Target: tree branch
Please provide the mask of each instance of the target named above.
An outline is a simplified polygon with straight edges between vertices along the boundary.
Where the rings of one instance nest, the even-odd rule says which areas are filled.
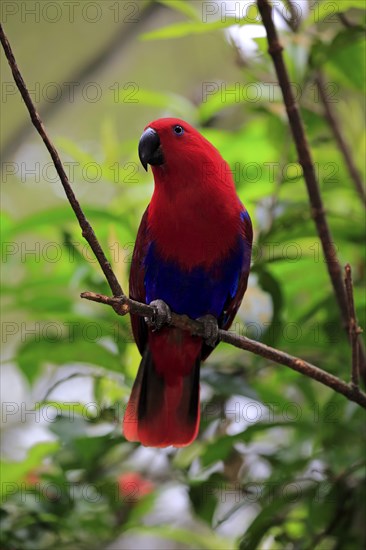
[[[327,220],[313,163],[301,116],[293,94],[292,89],[282,53],[283,48],[279,41],[278,35],[272,19],[271,8],[268,0],[256,0],[267,35],[268,51],[272,58],[283,97],[290,125],[298,155],[298,161],[302,167],[312,214],[321,243],[327,267],[341,315],[345,331],[349,334],[348,321],[349,323],[347,296],[343,282],[342,271]],[[360,368],[366,382],[366,353],[362,342],[358,340]]]
[[[233,332],[220,329],[219,332],[219,339],[238,348],[249,351],[255,354],[280,364],[285,365],[294,370],[321,383],[337,392],[342,394],[350,400],[355,402],[366,409],[366,393],[362,392],[356,385],[348,384],[337,377],[308,362],[266,345],[243,336],[239,336]],[[93,301],[112,306],[117,313],[120,307],[123,315],[128,312],[146,317],[153,318],[155,314],[155,308],[145,304],[137,302],[126,297],[121,298],[105,296],[91,292],[83,292],[80,297]],[[203,327],[201,323],[184,315],[179,315],[172,312],[171,326],[173,326],[189,332],[194,335],[203,336]]]
[[[359,334],[362,333],[362,329],[358,326],[356,317],[353,293],[353,288],[351,266],[346,263],[345,270],[345,286],[348,300],[349,322],[349,331],[352,348],[352,367],[351,382],[353,386],[358,386],[359,382],[359,349],[357,343]]]
[[[297,10],[291,0],[284,0],[286,9],[291,13],[289,18],[284,15],[283,5],[281,10],[275,3],[274,8],[283,19],[288,26],[290,27],[293,32],[297,32],[300,22],[300,18]]]
[[[82,236],[86,239],[94,253],[100,265],[112,291],[115,296],[123,295],[122,289],[99,243],[91,226],[87,220],[71,187],[59,156],[54,146],[48,136],[32,101],[24,81],[19,70],[10,45],[0,23],[0,38],[6,57],[8,61],[15,81],[29,112],[33,124],[36,129],[42,138],[50,154],[70,204],[77,218],[82,231]]]
[[[315,80],[324,109],[326,117],[333,134],[338,147],[342,154],[349,173],[353,181],[356,190],[365,207],[366,207],[366,195],[361,176],[354,162],[350,149],[343,136],[335,114],[328,100],[326,92],[324,76],[322,72],[318,71]]]
[[[47,135],[39,116],[33,104],[18,68],[9,43],[0,24],[0,39],[11,68],[16,83],[30,114],[32,122],[43,140],[51,156],[70,204],[79,222],[83,236],[90,245],[105,275],[114,296],[110,297],[90,292],[83,292],[80,297],[112,306],[119,315],[124,315],[128,313],[133,313],[141,316],[153,318],[156,312],[153,307],[130,299],[124,294],[108,261],[105,256],[103,251],[73,192],[57,152]],[[219,330],[219,339],[238,348],[246,350],[275,362],[285,365],[298,372],[319,382],[366,408],[366,394],[353,384],[348,384],[331,374],[303,360],[245,337],[239,336],[229,331]],[[203,326],[198,322],[191,319],[184,315],[178,315],[172,312],[172,325],[202,337]]]

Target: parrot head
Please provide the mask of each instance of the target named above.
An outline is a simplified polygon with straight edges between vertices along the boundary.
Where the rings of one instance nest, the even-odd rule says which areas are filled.
[[[146,171],[148,163],[150,164],[154,174],[161,177],[165,175],[176,175],[183,170],[188,173],[192,167],[193,173],[197,174],[197,168],[203,168],[209,163],[218,162],[222,164],[224,162],[220,154],[214,146],[207,140],[194,128],[183,120],[176,118],[163,118],[152,122],[146,126],[140,140],[138,150],[140,160]]]

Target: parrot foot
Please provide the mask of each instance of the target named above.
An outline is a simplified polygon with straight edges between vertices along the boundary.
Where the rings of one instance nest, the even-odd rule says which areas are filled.
[[[211,347],[215,346],[217,342],[219,334],[219,330],[217,320],[213,315],[208,314],[196,319],[196,320],[202,323],[204,333],[203,338],[206,344]]]
[[[149,319],[150,318],[145,318],[146,323],[151,327],[153,331],[157,331],[161,329],[164,324],[171,324],[171,311],[168,305],[162,300],[157,299],[149,303],[150,306],[154,307],[155,311],[153,318]]]

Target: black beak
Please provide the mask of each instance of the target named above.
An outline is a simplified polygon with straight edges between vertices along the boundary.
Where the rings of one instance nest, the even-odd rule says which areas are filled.
[[[164,159],[161,147],[159,136],[156,131],[149,127],[143,132],[143,133],[140,139],[138,148],[138,152],[141,163],[147,172],[147,165],[161,165],[164,161]]]

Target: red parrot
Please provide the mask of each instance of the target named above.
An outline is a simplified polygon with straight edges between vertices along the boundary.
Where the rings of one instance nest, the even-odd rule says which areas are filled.
[[[234,318],[246,289],[250,266],[252,239],[252,226],[248,212],[238,198],[230,169],[216,148],[195,129],[184,121],[174,118],[163,118],[150,123],[145,129],[139,143],[139,157],[145,170],[150,163],[154,177],[154,191],[151,201],[142,218],[134,249],[130,274],[130,298],[155,306],[157,314],[154,323],[136,315],[131,315],[133,333],[142,358],[123,421],[124,435],[128,441],[139,441],[145,446],[162,447],[172,445],[178,447],[190,444],[197,437],[200,416],[199,401],[199,381],[200,363],[211,353],[217,342],[218,327],[228,329]],[[171,311],[201,320],[204,326],[205,338],[199,337],[169,325]]]

